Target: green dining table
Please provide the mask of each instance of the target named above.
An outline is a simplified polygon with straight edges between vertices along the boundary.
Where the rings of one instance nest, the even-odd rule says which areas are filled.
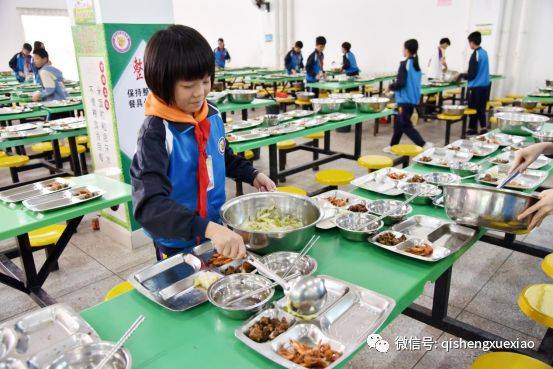
[[[395,74],[386,76],[364,79],[359,79],[351,81],[323,81],[307,83],[305,87],[311,88],[315,88],[321,90],[336,90],[343,91],[360,87],[364,90],[365,86],[377,83],[381,84],[380,85],[380,90],[382,90],[382,82],[393,80],[395,78]]]
[[[48,116],[48,112],[44,109],[40,108],[30,111],[13,114],[6,114],[0,115],[0,122],[1,122],[26,119],[35,118],[45,117]]]
[[[277,104],[275,100],[271,99],[255,99],[251,102],[247,103],[232,103],[227,100],[222,103],[217,105],[217,107],[222,116],[224,122],[226,122],[226,112],[242,111],[242,120],[248,120],[248,110],[251,109],[273,106]]]

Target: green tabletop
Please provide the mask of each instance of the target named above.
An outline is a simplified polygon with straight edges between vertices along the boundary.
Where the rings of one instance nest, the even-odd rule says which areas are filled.
[[[276,78],[271,78],[264,76],[260,76],[252,77],[249,82],[256,83],[267,84],[280,83],[301,82],[305,79],[305,75],[287,75],[289,76],[284,76]]]
[[[27,112],[20,113],[14,114],[10,114],[0,115],[0,121],[7,121],[25,119],[32,118],[45,117],[49,114],[48,113],[45,109],[38,109]]]
[[[529,96],[531,95],[524,97],[524,101],[535,102],[543,103],[548,104],[553,104],[553,96],[546,97],[544,96]]]
[[[57,107],[44,107],[44,111],[45,110],[50,114],[54,114],[58,113],[69,112],[79,110],[83,110],[84,108],[82,101],[81,103],[73,105]]]
[[[323,81],[312,83],[307,83],[307,87],[313,88],[317,88],[323,90],[340,90],[349,89],[390,80],[394,79],[396,75],[388,75],[390,76],[385,76],[366,79],[359,79],[352,81]]]
[[[442,92],[447,90],[464,87],[467,87],[467,83],[468,82],[464,81],[463,82],[455,83],[451,83],[447,85],[441,86],[422,86],[421,90],[421,94],[424,95],[434,94]],[[490,75],[490,81],[492,82],[504,78],[502,75]]]
[[[356,113],[355,117],[341,121],[335,122],[331,122],[318,126],[305,129],[291,133],[268,137],[256,140],[233,143],[229,143],[234,152],[241,152],[266,146],[287,140],[303,137],[312,133],[322,132],[332,130],[343,127],[384,117],[389,116],[394,114],[394,110],[390,109],[386,109],[378,113],[358,113],[354,110],[343,110],[343,112],[352,113]],[[317,114],[316,116],[325,116]]]
[[[34,143],[51,141],[56,140],[60,140],[65,138],[72,137],[87,135],[87,129],[85,128],[75,130],[67,131],[55,131],[49,135],[18,139],[10,140],[0,140],[0,150],[5,150],[6,148],[34,144]]]
[[[65,221],[123,203],[131,201],[131,189],[130,185],[96,174],[89,174],[78,177],[73,177],[72,180],[76,186],[85,185],[90,185],[95,186],[106,191],[106,194],[100,198],[69,207],[44,213],[35,213],[28,210],[20,204],[12,204],[0,203],[0,219],[2,219],[0,226],[0,240],[12,238],[36,229]]]
[[[221,104],[217,105],[218,110],[222,113],[233,111],[238,111],[250,109],[255,108],[265,107],[275,105],[277,104],[275,100],[269,99],[256,99],[249,103],[232,103],[227,101]]]

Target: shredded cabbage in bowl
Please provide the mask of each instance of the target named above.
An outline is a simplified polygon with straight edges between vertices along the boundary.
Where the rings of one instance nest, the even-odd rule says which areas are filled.
[[[303,222],[299,218],[289,214],[285,215],[282,215],[275,205],[268,208],[262,208],[257,211],[255,217],[249,217],[249,219],[242,224],[241,228],[248,231],[254,231],[273,232],[294,230],[303,226]]]

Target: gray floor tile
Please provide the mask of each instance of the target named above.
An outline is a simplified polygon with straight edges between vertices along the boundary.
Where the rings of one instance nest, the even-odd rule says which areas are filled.
[[[103,301],[106,294],[112,287],[123,281],[118,275],[113,275],[95,282],[87,286],[59,297],[58,296],[57,301],[68,304],[77,311],[80,311],[95,305]]]
[[[432,309],[433,299],[430,297],[423,294],[413,302],[429,309]],[[453,305],[450,303],[448,306],[448,316],[454,318],[455,318],[461,313],[462,309],[458,307]]]

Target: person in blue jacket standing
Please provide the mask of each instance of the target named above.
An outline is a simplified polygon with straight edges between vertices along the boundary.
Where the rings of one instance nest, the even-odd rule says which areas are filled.
[[[42,89],[34,94],[32,97],[33,102],[39,101],[62,100],[67,99],[69,95],[66,90],[63,81],[63,76],[61,71],[53,66],[49,60],[48,52],[44,49],[39,49],[33,51],[33,60],[39,72]]]
[[[480,133],[483,134],[488,132],[487,128],[486,109],[487,102],[489,98],[491,84],[489,70],[489,61],[487,52],[480,46],[482,37],[480,32],[476,31],[469,34],[468,38],[469,46],[473,50],[469,63],[468,73],[462,74],[460,78],[466,78],[468,82],[468,104],[469,108],[475,109],[477,113],[470,116],[469,128],[466,135],[478,135],[478,121],[481,128]]]
[[[355,55],[351,51],[351,44],[348,42],[344,42],[342,45],[343,58],[341,71],[348,76],[355,76],[359,75],[359,69],[356,60]]]
[[[316,82],[325,77],[324,64],[324,56],[323,52],[325,48],[326,44],[326,38],[322,36],[318,36],[316,39],[316,44],[315,49],[309,56],[306,63],[306,82],[310,83]]]
[[[398,107],[399,115],[393,126],[393,133],[389,147],[383,150],[389,153],[390,147],[400,143],[402,135],[405,134],[417,145],[423,147],[429,147],[433,145],[425,141],[420,134],[414,127],[411,121],[411,117],[420,100],[421,92],[421,71],[417,54],[418,50],[418,41],[415,39],[410,39],[404,42],[403,56],[407,59],[400,63],[396,81],[387,88],[395,92],[395,101]]]
[[[215,61],[216,66],[219,68],[224,69],[227,61],[230,61],[231,58],[229,53],[225,46],[223,38],[219,38],[218,41],[218,47],[214,49]]]
[[[32,63],[32,59],[31,55],[32,47],[29,43],[24,43],[21,51],[17,53],[10,59],[9,63],[9,67],[13,70],[16,80],[21,83],[25,81],[28,75],[33,72]]]
[[[294,46],[286,55],[284,59],[285,64],[285,68],[290,76],[301,72],[304,67],[303,58],[301,51],[303,47],[302,41],[296,41]]]

